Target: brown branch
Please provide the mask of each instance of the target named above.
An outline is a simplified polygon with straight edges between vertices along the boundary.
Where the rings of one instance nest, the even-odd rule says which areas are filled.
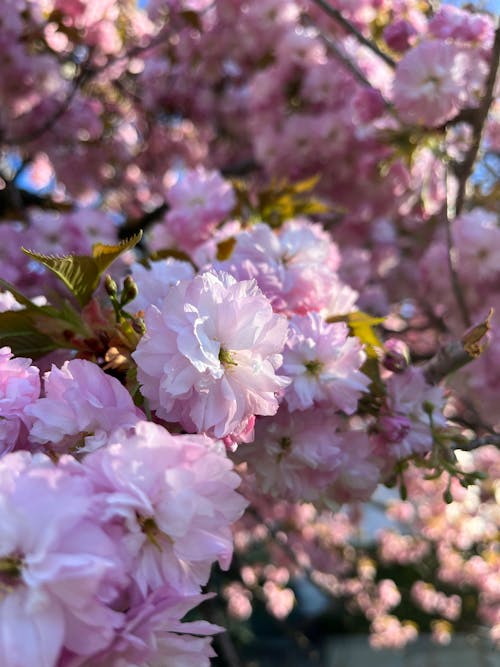
[[[439,349],[434,357],[422,367],[425,380],[432,385],[438,384],[442,380],[451,373],[461,368],[472,361],[474,358],[465,348],[462,342],[455,341],[445,345]]]
[[[481,103],[474,118],[473,124],[473,135],[471,144],[463,161],[455,166],[455,173],[458,180],[458,188],[455,203],[455,216],[460,215],[465,201],[466,188],[468,180],[471,174],[480,148],[483,131],[488,114],[494,98],[494,92],[496,79],[499,66],[500,56],[500,27],[497,27],[492,52],[489,71],[485,84],[485,92]]]
[[[328,15],[339,23],[347,32],[356,37],[359,42],[368,48],[392,68],[396,67],[395,61],[378,47],[376,43],[366,37],[349,21],[344,17],[340,11],[332,6],[324,0],[311,0]]]

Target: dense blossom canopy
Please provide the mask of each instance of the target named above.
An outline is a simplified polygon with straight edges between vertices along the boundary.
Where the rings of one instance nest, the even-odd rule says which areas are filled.
[[[446,644],[454,630],[487,630],[490,640],[500,643],[498,527],[500,344],[500,234],[498,201],[500,160],[500,27],[492,12],[418,0],[87,0],[7,0],[0,15],[0,102],[0,619],[0,665],[11,667],[208,667],[216,649],[227,667],[258,626],[253,615],[271,614],[278,629],[296,604],[302,619],[300,586],[315,587],[369,627],[374,647],[401,647],[424,629]],[[364,512],[384,504],[386,526],[369,544],[361,541]],[[219,641],[222,622],[232,631]],[[312,624],[303,623],[301,645]]]

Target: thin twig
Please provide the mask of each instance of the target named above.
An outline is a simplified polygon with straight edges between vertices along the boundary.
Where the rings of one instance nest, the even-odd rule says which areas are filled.
[[[439,214],[446,231],[447,249],[447,258],[453,292],[460,312],[463,323],[466,327],[471,327],[471,318],[468,307],[466,303],[464,294],[456,268],[453,253],[453,240],[451,228],[451,222],[448,216],[448,203],[446,199]],[[447,190],[447,184],[445,186]]]
[[[170,33],[160,33],[147,44],[143,46],[136,46],[132,48],[126,53],[109,58],[104,64],[97,67],[88,67],[88,60],[82,64],[79,74],[73,79],[71,87],[68,93],[57,109],[42,125],[31,132],[21,137],[3,138],[0,137],[0,143],[6,145],[19,145],[29,143],[37,139],[52,128],[55,124],[66,112],[69,108],[76,94],[83,84],[91,80],[102,73],[112,65],[123,60],[133,58],[155,47],[170,38]]]
[[[388,65],[392,68],[396,67],[395,61],[387,54],[380,49],[375,42],[366,37],[349,21],[345,18],[339,10],[333,7],[324,0],[312,0],[313,2],[332,18],[338,22],[346,31],[355,36],[358,41],[368,48],[379,57]]]
[[[492,445],[500,449],[500,434],[489,434],[484,436],[474,439],[465,444],[460,443],[454,448],[466,451],[472,451],[484,446]]]
[[[381,93],[376,89],[372,85],[362,72],[340,49],[335,43],[335,42],[322,33],[318,28],[318,26],[313,22],[309,16],[305,16],[306,23],[315,28],[318,32],[318,36],[324,44],[329,52],[349,71],[358,82],[367,87],[377,91],[380,95],[386,108],[391,110],[392,106],[388,101],[384,99]]]
[[[78,75],[73,79],[71,87],[65,98],[54,113],[50,117],[46,119],[44,123],[30,132],[20,137],[16,137],[0,139],[0,142],[5,145],[20,145],[34,141],[51,129],[55,124],[66,112],[69,108],[76,94],[84,82],[89,76],[90,72],[82,69]]]
[[[494,98],[494,91],[500,58],[500,27],[497,27],[493,46],[488,75],[485,84],[485,90],[483,98],[473,122],[473,134],[471,144],[463,161],[454,167],[458,182],[457,196],[455,202],[455,216],[459,216],[464,206],[467,183],[472,173],[473,169],[480,147],[483,132],[488,113]]]
[[[235,646],[228,631],[227,630],[215,636],[215,642],[221,653],[228,667],[243,667],[243,666]],[[213,623],[225,627],[227,624],[225,615],[220,608],[215,600],[208,601],[209,613],[209,620]]]

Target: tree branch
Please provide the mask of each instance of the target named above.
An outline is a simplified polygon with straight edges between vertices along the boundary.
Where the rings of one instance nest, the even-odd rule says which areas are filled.
[[[484,446],[492,445],[500,449],[500,434],[493,433],[474,439],[463,445],[460,443],[454,448],[466,451],[472,451]]]
[[[395,61],[387,54],[380,49],[375,42],[365,37],[351,22],[346,19],[339,10],[333,7],[324,0],[311,0],[328,15],[339,23],[347,32],[356,37],[359,42],[368,48],[392,68],[396,67]]]
[[[500,25],[495,32],[495,36],[488,75],[485,84],[485,90],[483,98],[472,123],[473,127],[473,135],[471,145],[463,161],[455,166],[455,174],[458,180],[458,188],[455,203],[455,217],[461,214],[465,200],[466,188],[468,180],[472,172],[480,147],[483,131],[488,114],[490,108],[494,98],[494,91],[500,58]]]
[[[387,101],[377,89],[375,89],[359,68],[345,55],[335,43],[335,42],[321,32],[317,26],[307,14],[305,18],[308,24],[313,27],[318,31],[318,36],[324,44],[329,52],[347,69],[358,82],[367,87],[377,91],[380,95],[386,108],[391,109],[392,108],[391,104]]]
[[[474,358],[465,348],[462,342],[458,341],[454,341],[441,347],[434,357],[427,362],[423,367],[423,371],[424,377],[428,384],[434,385],[438,383],[451,373],[461,368],[472,361]]]
[[[447,249],[447,260],[449,269],[453,292],[461,315],[462,321],[465,327],[471,327],[471,318],[464,294],[456,268],[453,253],[453,241],[451,227],[451,222],[448,216],[448,203],[446,198],[439,215],[444,225],[446,231]],[[447,191],[447,182],[445,186]]]

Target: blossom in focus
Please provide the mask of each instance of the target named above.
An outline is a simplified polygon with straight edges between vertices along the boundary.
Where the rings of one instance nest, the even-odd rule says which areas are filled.
[[[292,382],[286,390],[285,397],[289,410],[304,410],[315,405],[324,407],[332,406],[350,415],[355,412],[361,393],[366,391],[371,380],[359,370],[367,358],[358,339],[348,335],[347,325],[342,322],[329,324],[317,313],[310,313],[305,316],[293,316],[290,323],[290,332],[284,352],[281,372],[291,378]]]
[[[129,571],[143,596],[167,583],[181,593],[197,594],[200,585],[206,584],[213,561],[218,560],[223,569],[228,567],[232,556],[232,539],[230,524],[240,517],[247,503],[235,490],[241,479],[232,469],[232,463],[227,459],[224,446],[204,436],[196,435],[173,436],[160,425],[142,420],[131,433],[121,429],[110,436],[108,445],[85,457],[85,466],[93,481],[97,493],[102,494],[104,519],[121,523],[124,535],[121,541]]]
[[[139,343],[133,357],[138,366],[137,377],[142,386],[142,392],[159,416],[168,421],[178,421],[187,430],[201,432],[220,438],[241,430],[251,415],[273,415],[279,407],[277,395],[290,381],[286,378],[277,376],[276,371],[282,364],[282,353],[287,331],[287,323],[285,317],[274,314],[270,303],[253,281],[238,281],[226,273],[207,272],[171,287],[160,307],[150,305],[145,314],[146,333]]]
[[[108,646],[122,621],[122,615],[109,607],[126,580],[115,546],[96,519],[91,486],[83,475],[71,475],[62,467],[56,466],[44,455],[31,456],[28,452],[7,453],[0,461],[0,557],[2,588],[0,615],[3,631],[0,641],[0,663],[4,667],[55,667],[63,649],[79,656],[88,656]]]
[[[45,396],[39,399],[26,409],[33,422],[30,432],[30,439],[33,443],[40,444],[50,443],[60,449],[76,448],[80,451],[90,451],[104,445],[109,434],[118,427],[132,426],[145,415],[134,405],[131,395],[118,380],[102,371],[97,364],[81,359],[66,361],[60,369],[53,365],[50,371],[45,374]]]
[[[277,233],[265,223],[259,223],[236,234],[236,244],[229,259],[221,262],[213,261],[215,267],[229,272],[240,280],[255,279],[260,288],[271,301],[275,311],[279,312],[304,314],[312,310],[317,311],[328,306],[332,298],[332,292],[337,293],[339,289],[336,273],[340,264],[340,255],[336,245],[320,225],[312,223],[303,217],[286,221]]]

